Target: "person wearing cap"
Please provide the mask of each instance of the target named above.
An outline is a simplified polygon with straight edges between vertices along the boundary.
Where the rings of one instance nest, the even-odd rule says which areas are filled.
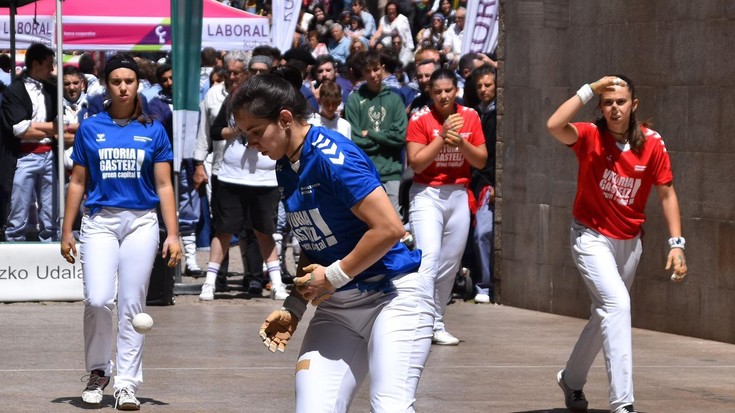
[[[143,380],[142,366],[144,337],[135,331],[131,320],[138,314],[146,311],[145,303],[151,271],[159,246],[159,224],[156,209],[159,205],[167,234],[161,252],[170,268],[178,265],[182,255],[179,241],[176,205],[171,177],[172,148],[163,125],[143,113],[141,98],[137,93],[139,82],[139,67],[130,56],[118,54],[107,61],[104,77],[110,101],[103,112],[84,120],[77,131],[72,158],[74,163],[66,198],[66,214],[62,226],[61,255],[71,264],[75,264],[77,252],[72,226],[81,203],[86,193],[85,213],[82,219],[79,243],[84,286],[84,307],[83,326],[85,349],[85,366],[89,376],[81,397],[85,405],[99,405],[115,368],[117,373],[114,382],[116,408],[122,410],[139,410],[140,404],[135,394]],[[116,361],[111,360],[115,346],[117,350]],[[117,303],[117,318],[112,314]]]
[[[26,241],[31,229],[28,224],[34,200],[38,202],[39,239],[44,242],[58,241],[57,160],[54,139],[57,132],[57,96],[55,87],[50,83],[54,62],[54,51],[42,44],[34,43],[28,49],[25,56],[26,71],[12,82],[3,94],[2,108],[3,128],[2,133],[6,158],[2,164],[2,190],[10,200],[5,231],[6,241]]]
[[[265,56],[261,55],[257,55],[252,57],[248,65],[248,71],[250,76],[266,73],[270,72],[272,63],[272,58]]]
[[[421,30],[417,36],[421,49],[428,46],[441,51],[444,45],[445,27],[446,18],[442,14],[438,13],[432,16],[431,23],[429,27]]]

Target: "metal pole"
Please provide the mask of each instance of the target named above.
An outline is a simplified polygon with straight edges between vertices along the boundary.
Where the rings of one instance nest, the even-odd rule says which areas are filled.
[[[17,10],[15,1],[10,4],[10,37],[11,69],[10,73],[11,77],[11,82],[15,79],[16,55],[16,27],[15,18]]]
[[[63,0],[57,0],[56,5],[56,34],[55,39],[56,43],[57,73],[57,119],[58,153],[57,159],[58,173],[58,196],[59,207],[58,205],[59,216],[63,219],[65,211],[65,175],[66,173],[63,160],[65,148],[64,141],[64,132],[65,128],[63,98],[63,71],[62,12],[62,8],[61,4]]]

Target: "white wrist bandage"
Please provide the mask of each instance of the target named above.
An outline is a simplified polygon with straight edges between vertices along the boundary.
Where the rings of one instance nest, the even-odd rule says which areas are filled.
[[[306,303],[296,297],[292,296],[288,296],[284,301],[282,309],[288,311],[294,315],[300,322],[306,310]]]
[[[576,93],[576,94],[581,100],[583,104],[587,104],[592,98],[594,95],[594,93],[591,88],[589,84],[584,84]]]
[[[673,238],[669,238],[668,243],[671,249],[672,248],[678,248],[685,249],[685,245],[686,241],[684,237],[671,237]]]
[[[353,279],[347,275],[341,268],[339,264],[341,260],[337,260],[327,267],[325,273],[326,277],[330,282],[335,289],[337,289],[345,285]]]

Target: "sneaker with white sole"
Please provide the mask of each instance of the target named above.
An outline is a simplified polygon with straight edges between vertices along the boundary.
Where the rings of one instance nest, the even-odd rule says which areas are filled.
[[[285,300],[289,295],[289,293],[283,285],[279,286],[271,289],[270,294],[270,298],[274,300]]]
[[[489,294],[477,293],[474,298],[475,303],[489,303],[491,302]]]
[[[127,386],[121,389],[120,389],[115,392],[116,404],[115,406],[117,410],[134,411],[140,410],[140,403],[135,396],[135,392],[131,386]]]
[[[454,346],[459,344],[460,340],[451,334],[444,330],[438,330],[433,333],[432,343],[437,345]]]
[[[215,285],[210,283],[204,283],[202,287],[202,290],[199,296],[199,300],[204,301],[213,301],[214,299]]]
[[[614,410],[613,413],[637,413],[637,411],[634,407],[632,403],[627,405],[621,406]]]
[[[85,404],[97,405],[101,403],[105,387],[109,384],[110,378],[101,370],[93,370],[89,375],[86,386],[82,394],[82,399]]]
[[[564,370],[560,370],[557,374],[557,381],[565,396],[565,404],[568,410],[575,412],[579,412],[583,413],[588,411],[588,402],[582,389],[576,390],[569,388],[564,379]],[[617,409],[615,413],[619,413]]]

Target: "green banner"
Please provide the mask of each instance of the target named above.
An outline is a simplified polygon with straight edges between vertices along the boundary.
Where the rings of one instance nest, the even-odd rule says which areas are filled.
[[[198,119],[201,41],[203,16],[203,0],[171,0],[172,54],[173,78],[173,127],[174,171],[179,171],[182,159],[192,158],[196,137]]]
[[[172,48],[174,87],[174,109],[198,110],[199,96],[200,60],[203,12],[203,0],[171,0]]]

